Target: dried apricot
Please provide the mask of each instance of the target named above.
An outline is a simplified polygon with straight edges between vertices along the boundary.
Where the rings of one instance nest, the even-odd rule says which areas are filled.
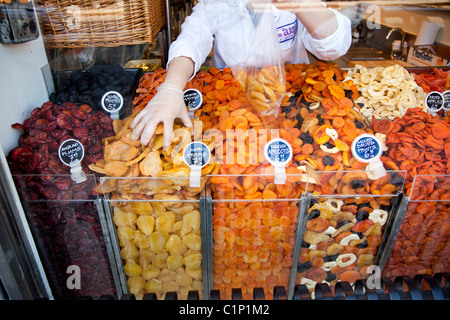
[[[329,220],[322,218],[319,217],[314,219],[306,221],[306,228],[315,232],[319,233],[323,232],[328,229],[329,224]]]

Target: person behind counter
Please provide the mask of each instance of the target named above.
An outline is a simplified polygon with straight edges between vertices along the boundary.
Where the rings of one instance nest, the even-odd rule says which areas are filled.
[[[131,124],[132,131],[132,139],[141,141],[142,145],[147,145],[153,135],[158,124],[162,122],[164,126],[163,133],[163,148],[167,150],[172,139],[174,119],[179,118],[185,126],[192,127],[192,123],[187,112],[183,97],[183,91],[188,81],[194,77],[213,47],[214,61],[216,67],[221,68],[245,62],[246,57],[248,33],[252,30],[252,11],[247,4],[252,1],[238,0],[199,0],[191,15],[187,17],[182,25],[181,33],[171,45],[169,51],[166,77],[164,83],[159,86],[155,95],[145,108],[137,115]],[[328,61],[336,59],[346,53],[351,44],[351,25],[350,20],[339,12],[329,8],[319,0],[291,1],[292,5],[289,9],[281,10],[274,8],[274,15],[280,48],[285,63],[308,63],[307,50],[319,59]]]

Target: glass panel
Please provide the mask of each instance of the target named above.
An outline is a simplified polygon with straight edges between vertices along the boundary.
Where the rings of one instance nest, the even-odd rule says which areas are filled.
[[[53,295],[57,299],[74,299],[81,296],[89,296],[97,299],[102,295],[116,295],[116,291],[96,200],[98,199],[95,176],[87,174],[87,181],[77,184],[72,181],[70,175],[13,175],[14,180],[35,242],[45,270]]]
[[[434,176],[426,175],[416,175],[413,182],[413,186],[411,190],[411,199],[409,203],[382,276],[388,277],[405,276],[413,277],[417,274],[425,274],[446,273],[450,272],[450,267],[448,259],[449,255],[450,211],[450,203],[449,199],[450,191],[450,175],[438,175]]]
[[[314,290],[316,284],[326,282],[332,287],[339,281],[346,281],[353,283],[359,279],[365,279],[372,273],[367,270],[369,266],[376,264],[378,252],[382,252],[381,248],[385,232],[392,218],[393,209],[396,204],[398,196],[403,188],[406,172],[388,171],[384,177],[374,180],[364,171],[353,171],[349,172],[315,172],[310,175],[316,182],[308,188],[313,192],[313,196],[304,218],[305,227],[302,240],[297,270],[296,284],[305,284],[310,291]]]
[[[287,175],[285,184],[274,184],[274,175],[221,175],[210,177],[213,207],[212,219],[213,245],[213,289],[220,290],[222,299],[231,299],[231,292],[233,288],[241,288],[243,299],[253,299],[253,289],[257,287],[264,288],[266,298],[272,298],[274,286],[283,286],[288,289],[292,262],[300,203],[300,197],[304,194],[307,187],[307,175]]]
[[[136,299],[141,299],[145,293],[156,293],[158,299],[164,299],[167,292],[176,292],[179,299],[187,299],[188,291],[197,290],[201,299],[203,299],[203,283],[202,248],[200,204],[200,193],[205,185],[202,178],[201,188],[189,188],[189,178],[182,178],[101,178],[101,185],[106,197],[113,223],[113,229],[120,248],[120,257],[123,262],[123,271],[126,277],[126,284],[129,293],[135,294]]]

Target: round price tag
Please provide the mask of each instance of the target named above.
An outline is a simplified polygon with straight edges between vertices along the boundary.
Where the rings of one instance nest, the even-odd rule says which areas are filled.
[[[446,111],[450,110],[450,90],[445,91],[443,94],[442,93],[444,100],[443,107]]]
[[[77,140],[73,139],[68,139],[63,142],[60,146],[58,150],[58,154],[60,159],[65,165],[69,166],[76,161],[81,162],[84,156],[84,148],[82,144]]]
[[[110,91],[105,93],[102,97],[101,101],[102,107],[105,111],[111,113],[111,115],[116,114],[117,114],[117,118],[119,112],[123,106],[124,102],[123,96],[118,92],[116,91]]]
[[[286,166],[291,159],[292,159],[293,153],[291,145],[285,140],[281,138],[276,138],[269,141],[264,147],[264,153],[266,160],[274,166]]]
[[[183,94],[184,101],[187,107],[188,107],[190,111],[194,111],[200,108],[202,104],[203,100],[202,95],[200,91],[192,88],[193,89],[188,89],[184,91],[184,96]]]
[[[351,148],[351,150],[354,158],[359,161],[365,163],[373,162],[375,160],[379,159],[379,158],[383,152],[382,144],[380,140],[376,136],[369,134],[363,134],[354,139]]]
[[[436,112],[440,111],[444,104],[444,97],[440,92],[434,91],[428,94],[425,99],[425,103],[427,107],[430,112]]]
[[[203,167],[209,162],[211,155],[210,151],[206,144],[202,142],[194,141],[189,144],[184,148],[183,153],[183,159],[189,167]]]

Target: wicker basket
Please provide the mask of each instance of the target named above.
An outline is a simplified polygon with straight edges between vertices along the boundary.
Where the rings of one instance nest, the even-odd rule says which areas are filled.
[[[163,0],[74,0],[39,0],[38,5],[44,40],[48,48],[106,47],[151,43],[162,28],[166,23],[165,6]]]

